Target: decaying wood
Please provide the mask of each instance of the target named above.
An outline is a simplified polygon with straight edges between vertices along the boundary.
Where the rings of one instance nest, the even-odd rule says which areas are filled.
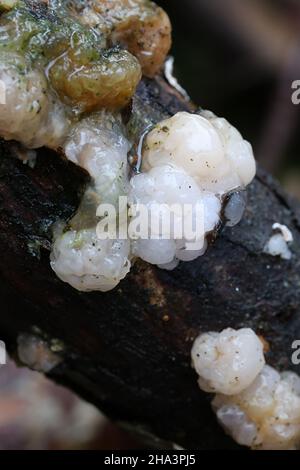
[[[56,338],[63,342],[62,361],[49,375],[55,380],[73,389],[114,419],[140,431],[146,431],[187,448],[226,448],[234,445],[220,428],[210,407],[211,397],[198,389],[196,375],[190,365],[190,351],[193,340],[199,333],[229,327],[249,326],[262,336],[268,345],[267,361],[278,368],[293,369],[290,362],[292,341],[300,338],[300,207],[286,196],[270,176],[260,172],[249,190],[248,207],[243,221],[234,229],[225,228],[204,257],[190,263],[182,263],[175,271],[167,272],[138,261],[129,276],[111,293],[79,293],[60,281],[51,270],[48,262],[53,222],[70,217],[76,209],[87,177],[78,168],[46,150],[40,150],[34,170],[13,157],[13,146],[1,143],[0,167],[0,231],[1,253],[0,259],[1,295],[0,338],[5,341],[11,353],[16,357],[17,335],[37,327],[49,341]],[[134,111],[142,123],[142,111],[158,118],[189,107],[161,78],[142,82],[134,102]],[[261,253],[276,221],[285,224],[292,230],[295,240],[292,248],[293,256],[290,262]]]

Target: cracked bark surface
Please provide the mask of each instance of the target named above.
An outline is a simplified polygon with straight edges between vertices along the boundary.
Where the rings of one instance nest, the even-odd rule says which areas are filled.
[[[67,386],[97,406],[111,418],[141,433],[149,432],[165,441],[174,442],[186,448],[213,449],[238,447],[222,432],[210,407],[211,396],[199,391],[196,374],[190,366],[190,352],[193,340],[199,333],[227,328],[251,327],[264,338],[269,347],[267,362],[279,369],[291,369],[291,343],[300,336],[300,205],[289,198],[271,176],[259,170],[257,177],[248,190],[248,206],[242,222],[235,228],[225,228],[205,255],[193,262],[181,264],[176,270],[168,272],[138,261],[129,276],[114,290],[108,293],[79,293],[56,277],[49,264],[52,224],[59,220],[66,220],[76,211],[87,177],[82,171],[48,150],[40,149],[34,170],[13,157],[12,145],[2,142],[0,148],[0,240],[1,244],[0,271],[1,314],[0,319],[0,338],[5,341],[11,354],[16,357],[17,336],[37,326],[48,341],[56,337],[63,342],[62,361],[48,376]],[[144,80],[140,85],[132,107],[139,127],[144,128],[147,115],[156,120],[190,107],[160,76],[153,80]],[[286,261],[263,254],[263,247],[272,234],[272,225],[276,222],[286,224],[294,234],[292,261]]]

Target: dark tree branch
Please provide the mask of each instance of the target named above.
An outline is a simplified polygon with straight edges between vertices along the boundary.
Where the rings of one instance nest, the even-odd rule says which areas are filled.
[[[193,340],[199,333],[229,327],[253,327],[271,347],[266,360],[278,368],[290,369],[291,343],[300,333],[300,260],[300,208],[285,195],[271,177],[260,172],[249,190],[248,208],[241,224],[233,229],[225,229],[204,257],[190,263],[182,263],[175,271],[167,272],[138,261],[128,277],[111,293],[79,293],[60,281],[51,270],[49,263],[51,227],[54,222],[71,216],[77,208],[86,177],[78,168],[46,150],[40,150],[36,166],[33,170],[11,156],[11,145],[2,144],[0,166],[0,231],[1,253],[0,259],[1,297],[0,338],[6,341],[11,353],[16,357],[17,336],[37,326],[49,340],[57,338],[63,342],[62,363],[50,372],[50,377],[76,391],[114,419],[141,430],[145,429],[165,440],[177,443],[187,448],[221,448],[234,446],[220,428],[210,407],[210,396],[199,391],[196,375],[190,365],[190,352]],[[145,116],[151,115],[156,119],[188,107],[161,77],[153,81],[143,81],[134,102],[134,111],[137,121],[143,126]],[[285,223],[292,231],[295,238],[292,261],[285,261],[262,254],[264,245],[271,235],[273,222]]]

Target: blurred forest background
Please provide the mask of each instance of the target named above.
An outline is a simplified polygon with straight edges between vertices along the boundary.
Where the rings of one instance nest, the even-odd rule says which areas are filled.
[[[175,74],[193,100],[203,108],[208,108],[233,123],[253,145],[256,157],[264,167],[276,175],[290,192],[300,198],[300,135],[298,131],[300,116],[300,106],[291,104],[292,82],[300,79],[300,0],[157,0],[169,14],[173,25],[173,54],[175,58]],[[141,445],[125,432],[116,427],[91,406],[81,401],[70,392],[51,383],[41,375],[16,366],[11,363],[0,370],[0,449],[70,449],[74,448],[119,449],[137,448]]]

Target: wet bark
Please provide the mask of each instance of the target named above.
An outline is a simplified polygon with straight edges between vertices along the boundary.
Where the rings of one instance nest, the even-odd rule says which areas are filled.
[[[2,143],[0,149],[0,280],[1,309],[0,322],[0,338],[5,341],[12,355],[16,356],[17,337],[20,333],[37,331],[50,342],[56,337],[63,343],[62,362],[49,373],[50,377],[74,390],[98,407],[113,419],[144,434],[151,433],[166,441],[174,442],[186,448],[212,449],[234,447],[233,443],[221,430],[210,407],[210,396],[201,392],[197,385],[197,377],[190,365],[190,352],[193,340],[201,332],[249,326],[264,338],[269,348],[267,361],[278,368],[291,369],[292,342],[300,337],[300,206],[290,199],[270,176],[260,171],[248,192],[248,205],[243,221],[233,229],[225,228],[205,256],[191,263],[182,263],[175,271],[167,272],[138,261],[129,276],[113,291],[108,293],[79,293],[59,280],[48,265],[53,222],[67,220],[76,210],[88,175],[48,150],[40,149],[35,169],[31,168],[13,157],[13,146]],[[142,128],[149,114],[155,120],[190,106],[161,79],[142,81],[133,106],[138,126]],[[272,233],[272,226],[276,221],[285,224],[292,230],[295,240],[292,246],[293,256],[291,262],[263,254],[263,248]]]

